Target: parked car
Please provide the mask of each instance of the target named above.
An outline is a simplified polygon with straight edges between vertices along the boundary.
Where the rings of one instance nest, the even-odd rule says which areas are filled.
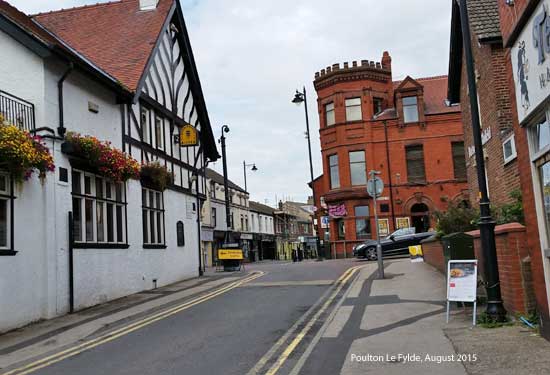
[[[385,238],[381,240],[382,251],[383,257],[398,255],[405,255],[409,254],[409,246],[419,245],[421,241],[435,234],[433,231],[420,233],[416,233],[416,229],[413,227],[409,228],[402,228],[397,230]],[[377,240],[368,240],[363,243],[356,245],[353,250],[353,255],[358,258],[366,258],[370,260],[377,260],[377,252],[376,248],[377,244]]]

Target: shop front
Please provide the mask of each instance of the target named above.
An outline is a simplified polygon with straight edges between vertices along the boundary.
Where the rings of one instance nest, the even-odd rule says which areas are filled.
[[[550,323],[548,311],[550,271],[550,28],[546,27],[550,20],[550,0],[545,0],[540,2],[516,40],[511,50],[511,57],[519,125],[516,134],[517,145],[511,151],[515,153],[517,148],[518,160],[523,171],[522,188],[524,199],[524,210],[528,239],[538,239],[536,246],[529,244],[533,252],[531,258],[538,308],[542,318]]]

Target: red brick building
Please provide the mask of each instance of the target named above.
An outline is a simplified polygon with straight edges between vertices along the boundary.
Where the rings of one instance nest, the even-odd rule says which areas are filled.
[[[541,316],[541,331],[546,338],[550,337],[549,295],[550,285],[550,240],[550,79],[549,30],[544,26],[550,19],[550,0],[516,0],[512,2],[498,1],[501,30],[503,43],[506,48],[506,76],[510,90],[510,98],[513,110],[512,119],[517,151],[517,158],[525,217],[526,233],[538,311]]]
[[[368,238],[376,238],[372,201],[366,192],[367,172],[377,169],[386,185],[378,204],[380,235],[387,235],[397,228],[413,226],[419,231],[426,231],[435,226],[433,215],[435,211],[445,210],[449,202],[467,200],[467,189],[463,130],[460,107],[446,105],[447,76],[415,79],[408,77],[401,81],[392,81],[391,56],[385,51],[381,62],[363,61],[331,66],[316,73],[314,83],[318,96],[323,174],[313,182],[318,201],[315,205],[330,208],[330,231],[331,253],[339,257],[350,256],[354,245]]]
[[[513,128],[512,111],[508,82],[506,78],[506,50],[502,43],[498,12],[497,0],[471,0],[467,2],[471,28],[473,55],[475,62],[479,111],[485,160],[487,184],[491,204],[499,205],[512,202],[511,193],[520,190],[520,180]],[[479,192],[470,106],[466,69],[463,50],[459,9],[455,2],[453,9],[451,27],[451,41],[449,71],[449,89],[448,98],[451,103],[460,103],[462,110],[462,116],[467,164],[467,173],[471,203],[478,201]]]

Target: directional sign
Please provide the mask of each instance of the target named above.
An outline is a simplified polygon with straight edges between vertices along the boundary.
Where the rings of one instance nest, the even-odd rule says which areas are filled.
[[[240,249],[219,249],[218,252],[218,259],[223,260],[242,260],[243,258],[243,251]]]

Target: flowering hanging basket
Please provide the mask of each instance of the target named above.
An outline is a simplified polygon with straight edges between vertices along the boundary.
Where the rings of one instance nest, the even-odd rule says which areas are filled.
[[[20,129],[16,126],[5,123],[1,114],[0,117],[0,168],[9,172],[13,179],[17,182],[21,182],[30,178],[34,172],[38,172],[40,179],[46,178],[46,173],[54,171],[55,167],[52,156],[40,137],[36,135],[32,135],[28,132]]]
[[[162,165],[157,161],[152,162],[148,163],[141,166],[140,178],[143,185],[151,188],[155,190],[164,191],[169,185],[173,184],[174,180],[174,176],[166,167]]]
[[[125,153],[111,146],[110,142],[99,141],[97,138],[90,136],[83,136],[77,133],[68,132],[65,141],[62,145],[62,151],[66,154],[77,158],[84,163],[88,169],[93,171],[116,182],[124,182],[131,178],[139,179],[140,175],[140,166],[137,161]]]

